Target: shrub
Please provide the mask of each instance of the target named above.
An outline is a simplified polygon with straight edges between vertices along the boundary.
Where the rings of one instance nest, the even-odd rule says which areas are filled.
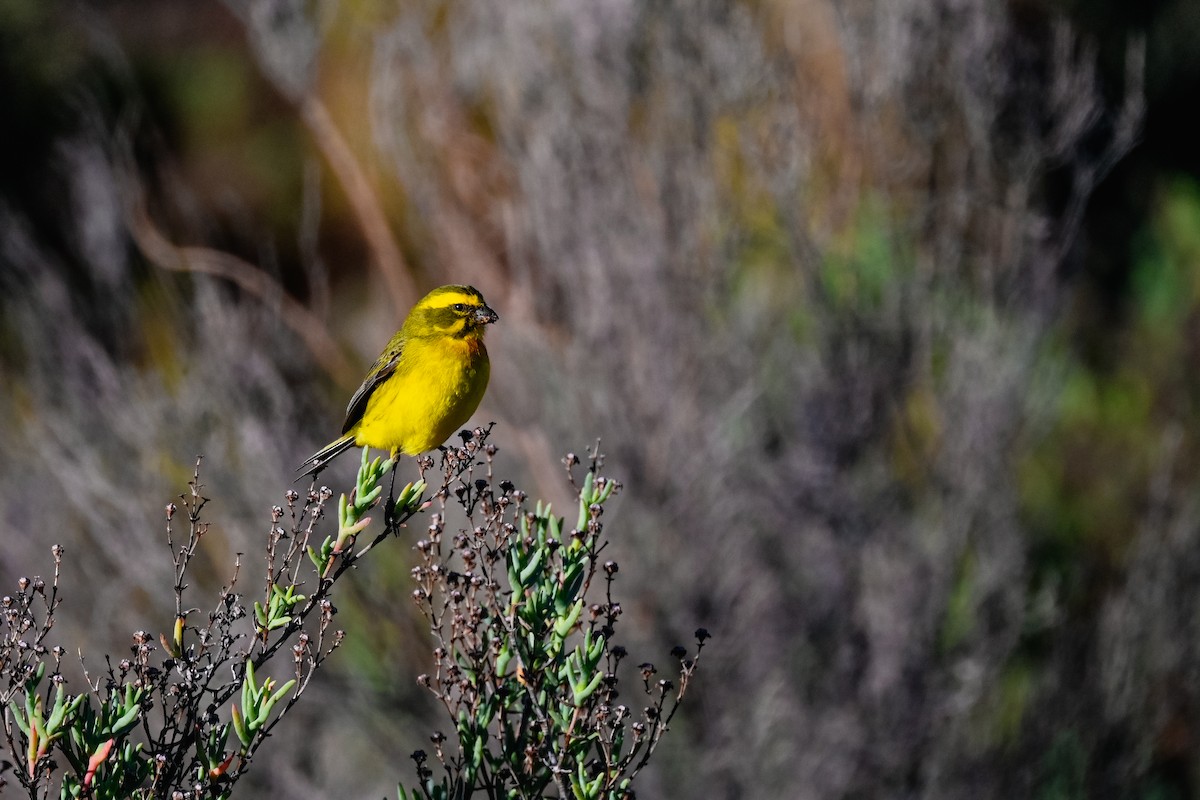
[[[335,625],[334,587],[359,560],[430,508],[428,533],[418,542],[413,595],[429,620],[435,642],[433,675],[419,679],[445,704],[458,742],[453,752],[440,732],[432,740],[444,774],[435,779],[426,754],[415,753],[419,783],[412,794],[424,798],[542,796],[547,792],[590,798],[632,796],[631,780],[649,760],[684,695],[707,634],[701,629],[694,657],[677,647],[678,681],[653,680],[657,669],[647,662],[639,666],[647,704],[637,711],[619,703],[617,671],[626,651],[611,643],[621,608],[611,595],[617,564],[597,564],[606,545],[600,516],[620,484],[599,474],[602,458],[595,452],[579,485],[580,513],[574,529],[506,481],[494,481],[490,428],[463,433],[463,446],[443,450],[439,469],[430,455],[419,459],[422,479],[390,493],[383,503],[384,480],[394,464],[364,453],[354,489],[339,498],[336,533],[319,535],[332,492],[315,484],[306,494],[286,491],[284,505],[274,505],[265,544],[266,578],[258,595],[243,589],[241,555],[207,615],[191,605],[187,572],[208,531],[199,458],[187,492],[166,507],[167,539],[175,569],[170,633],[135,632],[129,656],[94,667],[80,655],[84,691],[74,692],[64,670],[65,648],[51,644],[55,615],[63,601],[60,577],[65,550],[54,545],[52,578],[20,578],[15,594],[3,596],[0,635],[0,698],[7,755],[0,783],[16,782],[32,797],[147,798],[228,798],[262,745],[346,636]],[[382,508],[383,528],[363,545],[372,509]],[[457,505],[470,527],[449,534],[448,515]],[[425,497],[428,474],[439,475],[439,488]],[[574,484],[578,458],[567,456],[567,474]],[[590,598],[603,574],[603,602]]]

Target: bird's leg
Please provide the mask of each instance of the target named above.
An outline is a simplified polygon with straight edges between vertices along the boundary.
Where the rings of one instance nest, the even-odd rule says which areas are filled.
[[[385,526],[390,527],[395,517],[395,494],[394,492],[399,453],[397,449],[393,449],[390,455],[390,459],[392,463],[391,470],[391,479],[388,498],[385,504],[385,515],[384,513]]]

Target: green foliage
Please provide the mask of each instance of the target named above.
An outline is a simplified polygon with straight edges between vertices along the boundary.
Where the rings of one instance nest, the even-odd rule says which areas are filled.
[[[60,797],[127,798],[134,797],[225,798],[250,766],[255,752],[303,693],[314,673],[341,643],[344,633],[332,629],[331,588],[353,563],[418,511],[423,484],[408,486],[388,508],[388,523],[374,541],[355,552],[355,538],[371,520],[365,514],[381,501],[381,479],[391,470],[392,462],[368,461],[365,454],[354,492],[341,498],[338,536],[328,536],[318,552],[308,545],[332,492],[313,487],[302,502],[298,492],[286,492],[287,507],[273,506],[266,544],[267,577],[263,597],[252,602],[237,588],[241,561],[206,619],[184,603],[189,566],[209,528],[201,513],[208,501],[201,493],[199,461],[181,505],[187,519],[187,536],[178,542],[173,525],[181,506],[167,505],[167,539],[176,573],[172,632],[155,638],[145,631],[134,633],[131,657],[117,661],[105,656],[106,672],[95,680],[84,665],[85,692],[71,693],[62,662],[65,650],[45,646],[58,607],[63,547],[54,546],[55,571],[52,581],[21,578],[16,595],[3,597],[3,636],[0,640],[0,700],[6,708],[3,731],[14,776],[31,797],[49,797],[56,786]],[[287,679],[260,676],[265,668],[282,666],[293,674]]]
[[[333,627],[332,588],[361,558],[433,503],[424,499],[425,481],[412,482],[385,503],[383,529],[367,544],[355,547],[384,496],[382,482],[394,465],[364,451],[356,485],[338,504],[338,533],[311,547],[331,491],[313,486],[302,503],[299,492],[286,492],[287,507],[273,506],[266,546],[265,594],[252,601],[237,589],[241,561],[205,620],[184,602],[189,566],[207,532],[198,464],[182,503],[189,533],[179,542],[172,525],[181,507],[167,505],[167,538],[175,568],[175,604],[171,634],[134,633],[132,652],[94,679],[84,664],[85,691],[72,693],[62,663],[64,648],[46,648],[59,598],[63,548],[55,545],[53,580],[21,578],[16,595],[3,597],[3,635],[0,639],[0,704],[4,706],[3,735],[15,779],[32,797],[89,798],[227,798],[268,736],[301,697],[313,675],[344,639]],[[540,795],[555,786],[560,797],[611,798],[627,796],[634,776],[645,765],[678,707],[697,662],[678,647],[680,682],[652,681],[653,665],[640,666],[648,704],[640,713],[615,703],[623,647],[610,645],[621,606],[611,598],[616,563],[604,563],[604,601],[588,604],[603,547],[601,514],[620,484],[600,476],[598,454],[578,489],[579,514],[573,530],[539,502],[530,511],[524,494],[505,481],[493,487],[490,430],[478,429],[442,456],[442,484],[434,496],[442,508],[430,518],[429,538],[416,543],[424,564],[414,570],[415,597],[430,620],[436,640],[436,675],[421,678],[450,711],[460,753],[449,756],[434,738],[446,775],[436,781],[419,753],[420,798],[466,797],[476,790],[497,797]],[[445,559],[446,501],[454,496],[472,525],[456,535]],[[419,459],[422,475],[433,467],[432,457]],[[288,678],[264,674],[270,668],[292,672]]]
[[[1159,198],[1154,220],[1138,238],[1129,325],[1116,332],[1099,363],[1088,363],[1061,346],[1044,348],[1042,363],[1060,376],[1050,427],[1023,455],[1017,467],[1021,499],[1033,538],[1038,583],[1049,576],[1075,593],[1066,598],[1073,605],[1088,602],[1076,573],[1092,564],[1104,572],[1120,565],[1135,538],[1155,475],[1168,463],[1175,447],[1185,453],[1195,449],[1195,431],[1200,429],[1200,394],[1188,368],[1196,348],[1194,332],[1200,315],[1200,190],[1194,182],[1180,181],[1169,185]]]
[[[969,550],[961,558],[956,579],[947,599],[946,606],[939,635],[939,646],[944,653],[952,650],[966,640],[972,633],[976,624],[975,613],[975,595],[978,569],[977,560],[973,551]]]
[[[620,798],[632,796],[632,780],[648,761],[680,705],[708,632],[698,630],[696,654],[689,658],[681,646],[671,651],[679,666],[678,682],[652,679],[658,670],[648,662],[638,667],[647,704],[639,711],[618,702],[619,668],[627,652],[613,641],[621,607],[612,597],[617,563],[598,559],[606,544],[601,516],[620,484],[600,474],[601,458],[595,453],[578,489],[578,513],[573,527],[540,502],[530,504],[525,494],[507,482],[491,483],[491,453],[486,457],[487,476],[472,483],[469,469],[455,492],[471,524],[454,535],[447,530],[444,514],[433,515],[427,537],[416,544],[422,560],[414,569],[414,599],[430,623],[436,644],[436,670],[417,679],[443,704],[457,739],[457,753],[445,747],[446,736],[436,732],[431,739],[444,773],[436,778],[424,751],[414,752],[419,781],[413,789],[398,788],[401,800],[463,798],[479,793],[489,798],[528,797]],[[578,458],[570,454],[566,460],[571,479]]]
[[[886,215],[886,208],[882,201],[869,198],[862,202],[851,222],[826,254],[820,273],[821,287],[833,306],[837,310],[861,313],[876,309],[892,294],[903,265],[897,258],[895,250],[899,238],[893,232]]]
[[[385,461],[380,458],[369,460],[369,448],[363,448],[362,459],[355,488],[349,495],[342,495],[339,500],[338,511],[338,532],[336,536],[326,537],[319,548],[307,547],[307,554],[321,576],[326,576],[336,562],[337,557],[353,547],[357,535],[370,524],[371,518],[365,514],[377,504],[384,488],[378,483],[384,476],[392,471],[394,464],[390,459]],[[410,515],[416,511],[426,486],[424,480],[405,485],[398,497],[389,498],[388,518],[393,521],[397,515]]]
[[[1160,199],[1152,226],[1141,235],[1132,280],[1139,322],[1164,343],[1180,344],[1179,329],[1200,305],[1200,188],[1194,180],[1178,179],[1167,188]]]

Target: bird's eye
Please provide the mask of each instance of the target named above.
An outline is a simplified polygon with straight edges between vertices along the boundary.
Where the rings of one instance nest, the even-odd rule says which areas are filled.
[[[465,313],[467,309],[466,305],[462,303],[457,303],[452,306],[452,309],[456,312],[461,313]]]

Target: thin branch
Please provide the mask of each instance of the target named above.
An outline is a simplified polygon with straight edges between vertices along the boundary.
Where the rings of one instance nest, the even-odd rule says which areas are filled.
[[[340,384],[349,386],[357,382],[358,371],[352,365],[340,347],[332,338],[324,322],[288,293],[265,271],[231,254],[205,247],[178,246],[169,241],[151,219],[140,194],[135,192],[136,196],[129,206],[129,229],[139,250],[147,260],[164,270],[212,275],[229,281],[248,293],[267,303],[277,302],[281,318],[300,338],[323,369]]]

